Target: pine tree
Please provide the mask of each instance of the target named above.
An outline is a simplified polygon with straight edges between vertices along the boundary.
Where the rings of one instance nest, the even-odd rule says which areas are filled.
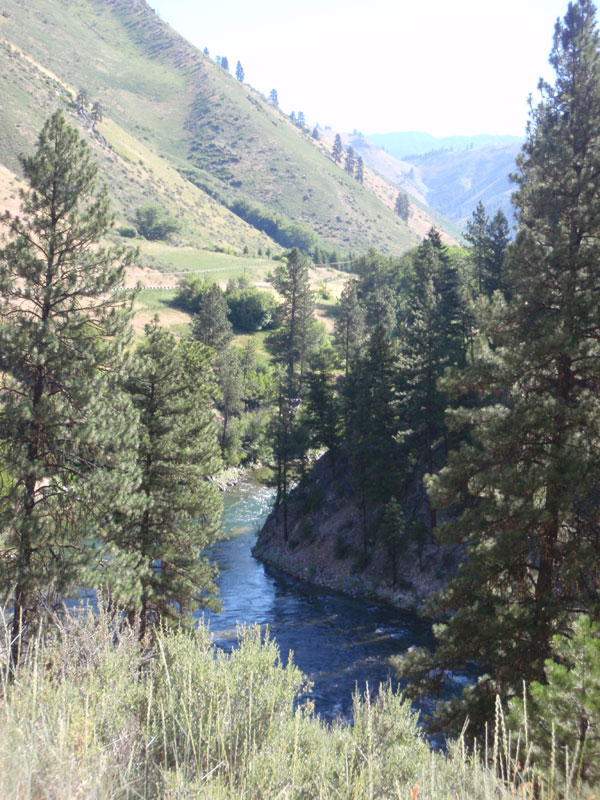
[[[91,117],[94,122],[103,122],[103,109],[101,104],[99,101],[95,101],[92,106]]]
[[[193,336],[197,340],[217,351],[223,350],[233,337],[232,327],[228,317],[228,307],[223,292],[217,284],[212,284],[204,295],[199,309],[193,320]]]
[[[356,171],[354,176],[357,182],[362,185],[364,181],[364,163],[362,157],[358,156],[356,163]]]
[[[398,571],[397,567],[398,557],[406,543],[405,528],[405,518],[402,507],[396,498],[392,497],[385,507],[378,533],[385,545],[391,562],[392,582],[392,586],[397,585],[398,575]]]
[[[279,104],[277,91],[273,88],[270,92],[269,96],[269,100],[274,107],[278,108]]]
[[[358,299],[356,288],[356,281],[350,280],[345,284],[335,309],[334,342],[338,354],[344,365],[346,378],[352,366],[356,363],[361,354],[366,339],[365,312]]]
[[[304,129],[306,122],[304,112],[300,111],[299,110],[297,117],[297,125],[302,129]]]
[[[348,149],[346,156],[344,169],[350,176],[354,176],[355,162],[355,156],[353,148],[350,146]]]
[[[88,91],[84,88],[79,88],[76,98],[76,105],[80,108],[85,109],[89,102],[89,96]]]
[[[224,70],[229,71],[229,67],[228,58],[225,56],[221,56],[220,59],[220,65]]]
[[[312,132],[311,136],[315,141],[319,141],[320,137],[318,125],[315,125]]]
[[[216,362],[216,373],[219,396],[217,402],[217,406],[222,418],[222,428],[220,440],[222,454],[226,452],[228,427],[232,417],[239,417],[244,408],[243,399],[243,377],[238,350],[234,347],[230,346],[221,351]]]
[[[468,425],[472,441],[465,442],[431,485],[432,500],[440,507],[453,503],[463,510],[444,530],[444,541],[462,543],[468,553],[459,573],[438,601],[436,613],[450,612],[434,656],[413,652],[403,673],[425,686],[433,676],[440,684],[451,669],[472,659],[486,666],[486,674],[459,699],[439,706],[438,719],[445,730],[461,726],[466,711],[477,726],[491,712],[496,693],[506,698],[520,693],[522,679],[545,682],[545,660],[551,656],[553,635],[569,628],[572,610],[587,610],[596,617],[600,612],[597,590],[600,580],[600,545],[598,512],[600,400],[596,389],[600,382],[600,309],[597,299],[600,274],[600,150],[597,133],[600,127],[600,65],[594,5],[588,0],[571,3],[563,22],[557,23],[550,61],[556,72],[555,86],[541,82],[542,101],[532,113],[516,176],[519,229],[506,264],[511,304],[499,300],[479,322],[483,332],[494,339],[494,350],[482,346],[474,364],[452,382],[454,392],[470,391],[481,405],[459,409],[453,415],[457,423]]]
[[[96,581],[92,570],[102,552],[101,537],[108,530],[112,509],[128,503],[133,472],[128,454],[135,449],[135,427],[131,407],[116,385],[128,333],[129,307],[117,290],[122,287],[125,266],[132,258],[124,250],[96,244],[113,225],[106,191],[96,191],[97,171],[86,144],[58,111],[44,125],[34,155],[20,160],[28,188],[21,191],[22,213],[16,218],[6,214],[2,220],[10,225],[10,241],[0,253],[0,469],[5,478],[3,502],[0,514],[0,584],[4,603],[13,608],[11,659],[16,663],[23,638],[64,596]]]
[[[336,452],[340,442],[340,433],[341,411],[340,402],[335,390],[334,365],[334,353],[329,349],[322,349],[311,357],[307,379],[307,389],[305,415],[310,433],[310,443],[314,446],[324,446],[330,451],[332,467],[335,474]]]
[[[399,451],[396,438],[399,430],[398,359],[397,344],[390,332],[383,324],[378,324],[371,332],[363,365],[363,375],[367,385],[367,404],[369,415],[365,433],[369,447],[371,463],[369,474],[367,498],[371,504],[386,503],[393,495],[401,481],[401,471],[398,459]]]
[[[134,589],[124,592],[122,586],[108,584],[116,600],[125,605],[130,623],[138,625],[140,639],[145,635],[147,625],[172,620],[183,620],[200,606],[215,606],[214,568],[199,555],[202,549],[215,541],[220,529],[221,504],[218,489],[206,477],[215,474],[220,465],[212,408],[214,392],[210,377],[209,352],[199,343],[178,344],[171,333],[159,328],[156,321],[145,329],[145,338],[136,351],[136,356],[125,385],[139,414],[140,437],[136,455],[141,477],[137,495],[140,505],[133,513],[117,514],[118,530],[114,538],[115,546],[130,558],[133,565]]]
[[[486,213],[483,203],[479,201],[475,210],[472,215],[472,219],[467,221],[464,237],[470,246],[470,252],[473,274],[474,291],[476,295],[481,295],[484,291],[484,287],[486,268],[490,255],[489,249],[490,243],[488,234],[489,228],[489,218]]]
[[[577,776],[590,786],[597,786],[600,782],[600,739],[597,728],[600,717],[600,632],[598,623],[593,623],[587,615],[581,615],[576,618],[571,636],[557,635],[553,641],[554,659],[548,659],[545,663],[546,683],[533,682],[527,689],[526,704],[520,697],[511,700],[509,724],[517,732],[528,727],[533,764],[542,775],[545,771],[548,783],[557,778],[550,773],[554,766],[568,786],[573,776],[566,774],[569,762]],[[563,757],[568,748],[569,760]]]
[[[240,61],[238,60],[236,67],[236,79],[241,83],[243,83],[245,78],[245,73]]]
[[[399,328],[398,339],[400,358],[400,383],[402,394],[402,426],[404,431],[405,461],[419,461],[426,472],[432,472],[436,464],[435,451],[445,441],[446,429],[444,414],[448,401],[446,394],[440,389],[439,380],[448,366],[462,366],[464,362],[464,351],[460,321],[460,299],[457,292],[457,276],[448,259],[438,233],[432,230],[413,254],[413,276],[406,293],[408,298]],[[430,507],[430,527],[434,528],[437,522],[435,509]]]
[[[363,554],[367,555],[371,529],[370,520],[372,511],[379,504],[388,502],[399,484],[401,477],[397,458],[398,452],[396,437],[398,429],[397,354],[395,344],[385,325],[377,324],[371,333],[364,357],[354,364],[343,385],[345,438],[349,445],[353,477],[357,490],[357,505],[360,511],[363,540]]]
[[[394,209],[397,214],[406,222],[409,216],[409,203],[407,195],[403,192],[399,192],[396,199]]]
[[[338,132],[335,137],[333,146],[332,151],[332,157],[335,162],[338,163],[341,161],[343,150],[342,142],[341,137]]]
[[[296,397],[301,397],[308,358],[316,347],[318,334],[313,316],[315,305],[314,295],[310,287],[307,258],[295,248],[286,254],[285,261],[279,264],[269,278],[270,283],[283,299],[281,308],[282,320],[281,326],[269,336],[268,342],[278,362],[285,365],[290,383]]]
[[[495,291],[506,291],[504,276],[504,261],[510,239],[510,229],[508,221],[500,208],[490,222],[487,231],[489,242],[484,281],[484,290],[488,297],[492,297]]]

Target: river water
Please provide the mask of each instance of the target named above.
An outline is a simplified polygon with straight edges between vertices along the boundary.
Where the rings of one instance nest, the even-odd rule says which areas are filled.
[[[267,627],[278,644],[284,663],[292,650],[294,661],[315,686],[309,696],[314,702],[316,711],[325,719],[350,718],[353,691],[357,687],[364,692],[366,684],[373,690],[382,682],[393,679],[393,672],[388,662],[389,656],[403,652],[413,645],[432,645],[431,628],[414,614],[399,611],[364,600],[357,600],[318,588],[264,565],[250,554],[257,535],[272,506],[272,491],[245,481],[224,495],[224,527],[229,539],[216,543],[206,554],[220,565],[219,586],[223,609],[220,613],[204,612],[218,646],[230,651],[236,645],[236,625],[260,624]]]

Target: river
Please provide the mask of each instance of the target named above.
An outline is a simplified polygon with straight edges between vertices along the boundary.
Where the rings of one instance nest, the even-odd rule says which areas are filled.
[[[230,651],[236,645],[236,625],[266,625],[278,644],[284,663],[292,650],[294,661],[315,685],[310,695],[316,710],[324,719],[350,718],[353,693],[356,687],[363,691],[366,685],[373,689],[386,680],[393,680],[393,672],[388,662],[389,656],[406,651],[412,645],[432,644],[431,628],[414,614],[396,610],[368,601],[349,598],[293,578],[263,564],[252,556],[251,550],[259,530],[272,507],[272,491],[245,481],[224,494],[224,527],[229,539],[217,542],[206,554],[220,565],[219,586],[223,609],[220,613],[204,612],[218,646]]]

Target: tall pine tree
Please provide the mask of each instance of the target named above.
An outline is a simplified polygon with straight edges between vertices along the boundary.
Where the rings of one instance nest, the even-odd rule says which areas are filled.
[[[220,528],[221,505],[218,488],[206,478],[218,470],[220,462],[212,409],[213,390],[208,349],[199,343],[177,343],[173,335],[154,324],[145,327],[146,338],[139,346],[125,386],[139,414],[139,443],[136,453],[141,480],[137,488],[138,507],[128,513],[116,513],[118,525],[113,541],[117,548],[128,556],[130,568],[127,578],[107,583],[116,598],[127,609],[129,621],[138,626],[140,638],[144,636],[148,624],[182,619],[202,605],[214,606],[215,570],[199,553],[215,540]]]
[[[119,294],[129,256],[122,250],[96,244],[113,224],[106,192],[96,190],[97,169],[91,160],[88,147],[58,111],[45,123],[34,155],[21,161],[28,188],[21,191],[22,213],[17,217],[3,217],[10,225],[9,241],[0,254],[0,468],[5,480],[0,515],[0,584],[3,603],[13,608],[11,659],[16,663],[23,636],[68,593],[95,580],[90,570],[102,549],[90,545],[108,531],[112,508],[127,505],[131,487],[129,455],[135,450],[135,429],[130,406],[116,385],[127,334],[129,303]]]
[[[277,361],[285,365],[291,386],[297,397],[301,396],[309,356],[315,350],[319,334],[313,315],[315,304],[314,295],[310,287],[310,283],[307,258],[295,247],[285,255],[285,260],[280,263],[269,277],[270,283],[282,298],[280,309],[281,326],[270,335],[268,342]]]
[[[557,74],[554,87],[541,81],[542,100],[532,113],[516,177],[519,230],[505,267],[512,301],[497,303],[479,323],[496,348],[482,348],[475,363],[451,383],[455,391],[469,391],[480,400],[477,408],[462,408],[453,414],[457,424],[467,425],[471,435],[431,484],[432,499],[440,506],[453,504],[462,510],[444,530],[444,541],[462,543],[468,553],[459,573],[438,600],[435,612],[451,614],[446,625],[440,628],[435,656],[414,652],[405,664],[404,675],[431,687],[431,679],[443,681],[449,670],[472,660],[485,667],[486,673],[457,700],[440,705],[438,719],[444,729],[461,727],[466,712],[477,725],[491,713],[496,693],[508,698],[520,692],[522,680],[545,680],[544,660],[551,656],[553,634],[568,630],[573,612],[584,610],[597,619],[600,615],[600,523],[598,507],[600,424],[600,306],[598,302],[600,275],[600,62],[594,5],[588,0],[570,3],[565,19],[557,23],[550,60]]]
[[[365,312],[358,299],[355,280],[349,280],[345,284],[338,302],[335,308],[334,343],[337,352],[344,365],[346,378],[352,365],[356,362],[360,355],[366,338],[365,321]]]

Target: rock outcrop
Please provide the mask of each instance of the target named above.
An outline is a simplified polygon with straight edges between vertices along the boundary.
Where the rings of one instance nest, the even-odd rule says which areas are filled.
[[[318,460],[310,471],[291,493],[288,502],[288,541],[284,540],[281,508],[272,512],[259,535],[253,554],[263,561],[288,573],[316,584],[353,596],[364,596],[405,609],[421,610],[429,595],[441,589],[450,575],[455,572],[460,555],[458,547],[447,547],[437,544],[428,528],[429,516],[426,494],[422,481],[415,479],[410,489],[404,511],[409,532],[415,520],[421,520],[425,534],[417,540],[407,532],[401,536],[396,549],[396,581],[393,580],[393,558],[389,548],[378,535],[378,524],[382,509],[376,507],[370,510],[367,522],[367,548],[365,554],[362,519],[357,500],[358,492],[352,481],[347,456],[338,453],[334,477],[331,456],[327,453]]]

